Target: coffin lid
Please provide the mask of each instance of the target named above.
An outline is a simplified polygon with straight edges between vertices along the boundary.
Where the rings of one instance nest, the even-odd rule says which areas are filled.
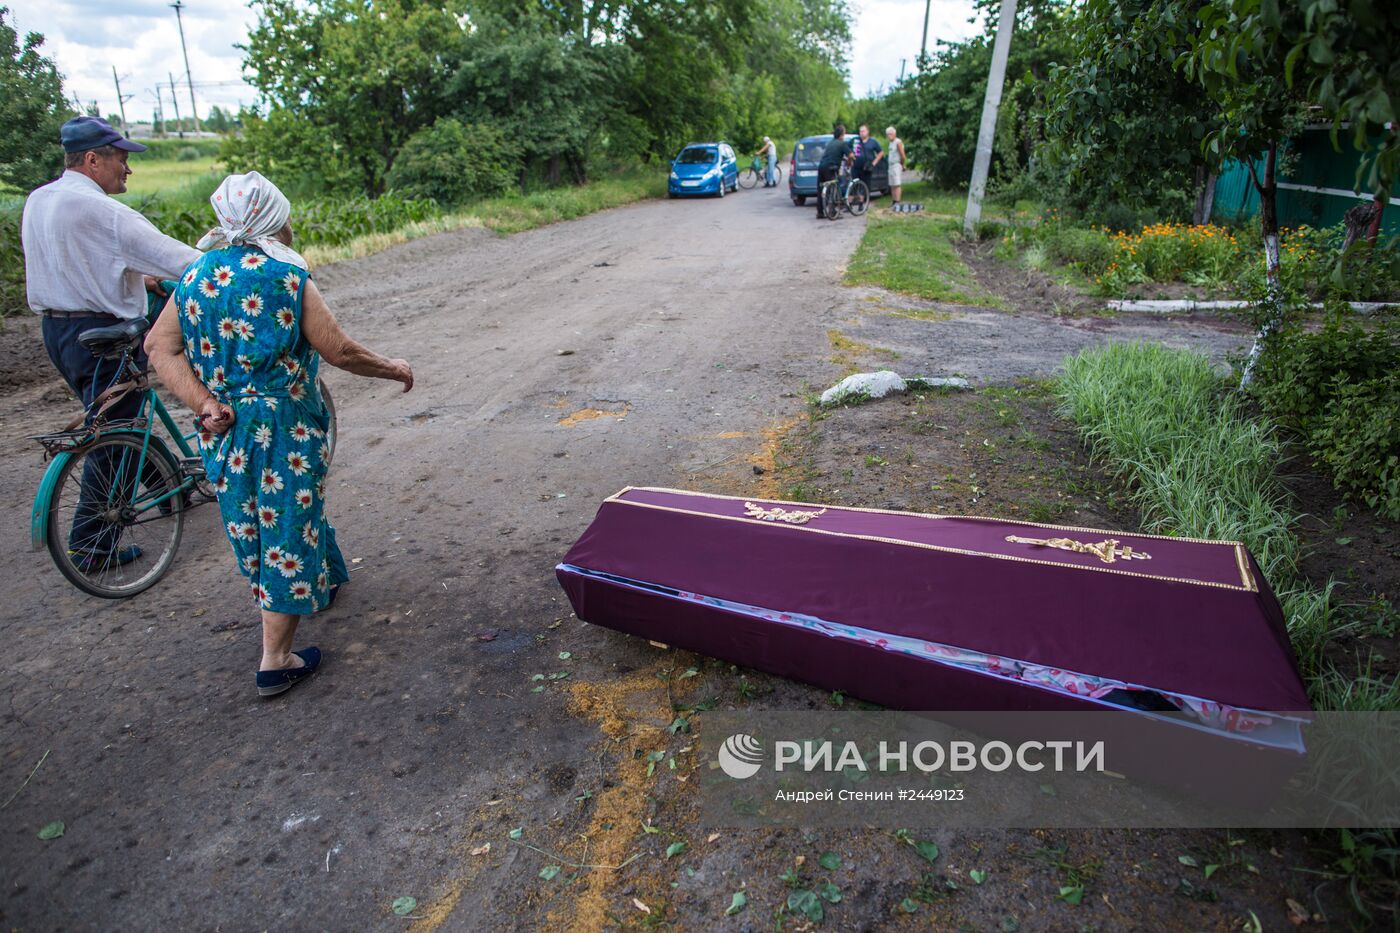
[[[1241,543],[1174,538],[981,517],[935,515],[745,498],[645,487],[628,487],[603,502],[596,519],[563,560],[572,565],[684,591],[930,641],[1263,711],[1309,710],[1278,605],[1247,549]]]

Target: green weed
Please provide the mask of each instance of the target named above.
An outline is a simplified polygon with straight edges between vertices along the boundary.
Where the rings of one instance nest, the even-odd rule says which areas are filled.
[[[848,265],[844,281],[850,285],[872,285],[930,300],[968,305],[1001,307],[1001,300],[976,285],[970,270],[959,256],[953,244],[959,233],[957,225],[921,214],[870,216],[860,245]]]

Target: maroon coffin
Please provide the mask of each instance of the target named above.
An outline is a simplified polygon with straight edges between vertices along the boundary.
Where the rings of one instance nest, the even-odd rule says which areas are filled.
[[[1181,539],[974,517],[930,515],[726,497],[667,489],[627,488],[603,502],[595,519],[556,570],[579,619],[905,710],[1055,710],[1124,709],[1160,718],[1185,718],[1207,731],[1301,752],[1300,724],[1310,706],[1287,638],[1281,608],[1246,548],[1239,543]]]

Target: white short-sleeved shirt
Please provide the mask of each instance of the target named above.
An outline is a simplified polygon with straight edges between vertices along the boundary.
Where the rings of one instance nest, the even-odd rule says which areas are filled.
[[[105,194],[97,183],[79,172],[67,171],[58,179],[31,192],[24,207],[21,228],[29,306],[38,313],[47,310],[104,312],[129,320],[146,314],[146,294],[142,275],[176,278],[201,254],[193,248],[162,233],[139,212]]]

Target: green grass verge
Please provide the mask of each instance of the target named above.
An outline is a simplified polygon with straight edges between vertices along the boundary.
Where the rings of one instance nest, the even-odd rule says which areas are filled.
[[[637,168],[601,175],[585,186],[568,186],[481,200],[446,211],[429,201],[407,202],[389,197],[376,200],[293,198],[292,221],[297,233],[297,246],[314,266],[364,257],[396,244],[426,236],[468,227],[483,227],[507,235],[665,194],[666,182],[664,170]],[[215,159],[206,157],[195,161],[157,160],[138,165],[121,200],[148,213],[154,222],[167,233],[192,243],[213,223],[207,200],[221,178]],[[26,311],[19,234],[19,219],[24,197],[17,195],[8,201],[0,197],[0,316]]]
[[[506,234],[519,232],[651,198],[665,196],[667,181],[664,169],[633,169],[619,174],[600,177],[584,186],[553,188],[525,195],[514,195],[486,200],[463,206],[457,213],[476,218],[487,228]]]
[[[1283,605],[1288,630],[1313,701],[1320,709],[1400,709],[1400,691],[1395,683],[1370,679],[1368,664],[1355,673],[1341,673],[1322,656],[1325,644],[1347,627],[1332,603],[1332,583],[1320,588],[1307,583],[1299,573],[1300,544],[1294,530],[1298,520],[1275,473],[1284,453],[1272,423],[1248,415],[1203,355],[1154,345],[1120,344],[1088,350],[1068,359],[1056,387],[1063,415],[1076,422],[1093,455],[1127,485],[1143,517],[1144,531],[1175,536],[1241,541],[1249,547]]]
[[[188,161],[143,159],[139,154],[128,160],[133,172],[128,179],[125,200],[151,195],[162,195],[172,190],[195,184],[213,189],[224,175],[216,157],[206,157]]]
[[[526,195],[513,195],[479,201],[449,212],[387,231],[374,232],[339,244],[307,246],[302,252],[313,267],[367,256],[393,245],[422,237],[464,228],[486,228],[502,234],[512,234],[646,199],[665,196],[666,178],[656,171],[634,170],[597,179],[584,186],[548,189]]]
[[[1002,302],[976,285],[970,270],[954,249],[953,241],[959,234],[955,224],[919,213],[907,214],[877,213],[869,216],[862,240],[847,268],[844,280],[848,285],[871,285],[933,301],[1001,308]]]

